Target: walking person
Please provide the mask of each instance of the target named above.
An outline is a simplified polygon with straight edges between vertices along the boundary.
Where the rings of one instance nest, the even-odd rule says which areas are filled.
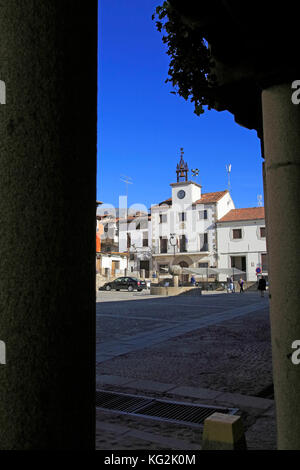
[[[234,282],[232,277],[230,277],[230,289],[231,293],[234,293],[235,291]]]
[[[241,278],[240,277],[239,283],[240,289],[240,293],[244,292],[243,286],[244,282],[245,281]]]
[[[191,283],[194,288],[196,285],[196,280],[193,274],[191,278]]]
[[[261,293],[261,297],[264,297],[264,292],[266,289],[266,281],[264,277],[263,276],[259,279],[258,284],[258,291],[259,289]]]

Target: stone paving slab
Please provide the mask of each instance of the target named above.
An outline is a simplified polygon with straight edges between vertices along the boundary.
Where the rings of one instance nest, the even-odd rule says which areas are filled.
[[[236,408],[251,408],[260,412],[265,411],[264,416],[268,416],[267,412],[271,407],[270,416],[273,416],[274,400],[240,394],[238,393],[230,393],[199,387],[179,386],[175,384],[169,384],[148,380],[135,380],[135,379],[111,375],[99,375],[97,378],[97,384],[106,385],[116,385],[121,387],[124,386],[140,392],[142,390],[155,393],[158,392],[164,393],[166,392],[170,395],[185,398],[196,398],[200,400],[208,400],[213,401],[215,405],[235,407]]]
[[[135,380],[130,383],[130,385],[134,386],[135,389],[140,390],[144,390],[156,392],[166,392],[170,391],[176,387],[176,385],[163,383],[147,380]]]
[[[236,407],[253,408],[255,409],[266,410],[274,405],[274,400],[238,394],[239,393],[224,393],[218,396],[218,402],[224,404],[229,405],[233,405]]]
[[[96,381],[97,385],[120,385],[120,386],[132,383],[136,382],[131,378],[128,378],[119,376],[111,375],[97,375]]]
[[[171,389],[171,394],[173,395],[177,395],[182,397],[195,398],[206,400],[208,399],[210,400],[214,400],[221,395],[222,395],[222,392],[209,389],[205,388],[201,388],[185,386],[180,386],[182,387],[178,387]]]

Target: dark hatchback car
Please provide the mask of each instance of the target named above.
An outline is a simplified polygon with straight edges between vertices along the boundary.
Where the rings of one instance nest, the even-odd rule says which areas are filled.
[[[133,277],[122,277],[118,278],[113,281],[106,283],[98,289],[100,290],[104,290],[109,291],[113,289],[117,291],[124,289],[128,290],[130,292],[134,290],[141,291],[146,288],[147,288],[146,282]]]

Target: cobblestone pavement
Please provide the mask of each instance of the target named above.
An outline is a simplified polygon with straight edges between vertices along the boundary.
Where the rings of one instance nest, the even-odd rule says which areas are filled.
[[[119,293],[114,301],[114,293],[105,293],[97,304],[97,384],[98,388],[184,401],[237,407],[243,416],[248,448],[261,449],[275,449],[275,424],[273,400],[258,398],[272,383],[272,374],[268,298],[260,299],[256,293],[213,295],[194,297],[153,298],[144,293],[138,296],[123,296],[130,293]],[[97,409],[97,449],[199,449],[201,444],[201,430],[183,426],[104,411]]]

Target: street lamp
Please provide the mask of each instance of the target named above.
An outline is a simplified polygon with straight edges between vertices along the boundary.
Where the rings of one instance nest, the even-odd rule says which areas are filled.
[[[175,248],[177,245],[177,240],[176,235],[175,233],[171,233],[170,236],[169,242],[171,246],[173,246],[174,252],[174,256],[173,265],[175,261]]]
[[[172,247],[173,245],[173,262],[173,266],[175,263],[175,249],[177,245],[177,241],[176,234],[171,232],[169,242]],[[174,276],[175,276],[174,272],[172,273],[173,277],[173,286],[174,284]]]

